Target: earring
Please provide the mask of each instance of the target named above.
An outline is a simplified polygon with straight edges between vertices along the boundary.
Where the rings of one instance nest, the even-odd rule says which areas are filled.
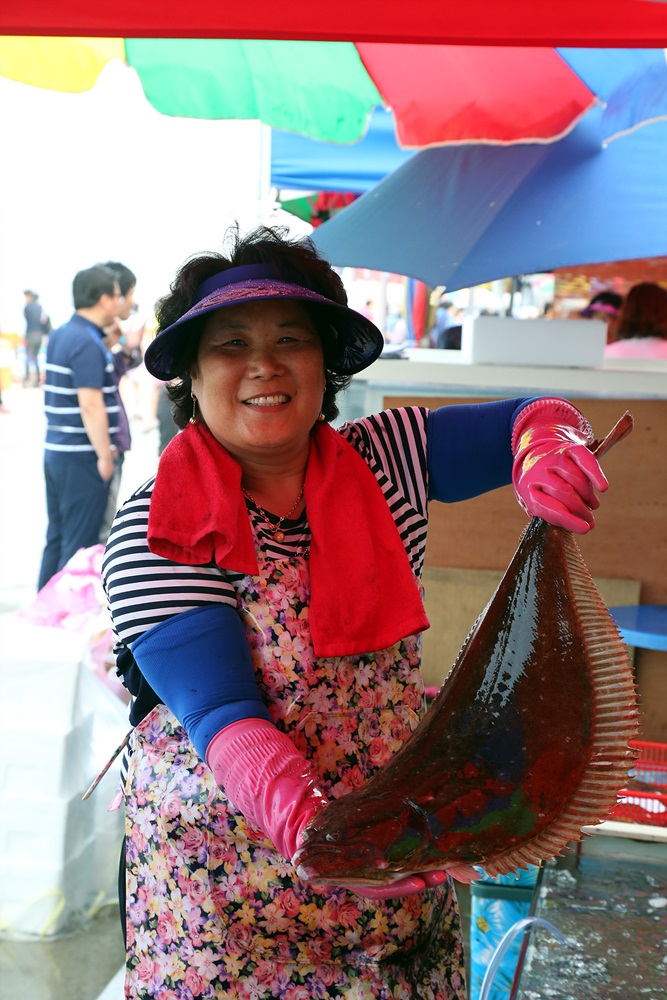
[[[321,412],[320,413],[317,419],[319,423],[320,422],[324,422],[326,419],[325,415]]]
[[[189,423],[193,425],[197,424],[197,398],[193,392],[191,392],[191,398],[193,402],[192,413],[191,417],[189,419]]]

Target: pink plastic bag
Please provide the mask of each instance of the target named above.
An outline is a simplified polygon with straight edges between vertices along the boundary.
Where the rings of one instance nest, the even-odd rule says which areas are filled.
[[[34,624],[76,631],[88,637],[87,647],[88,663],[93,673],[122,700],[127,701],[129,697],[125,689],[112,672],[114,665],[112,651],[113,637],[106,599],[101,580],[101,570],[104,546],[100,545],[79,549],[63,568],[49,580],[30,604],[16,612],[18,618]]]

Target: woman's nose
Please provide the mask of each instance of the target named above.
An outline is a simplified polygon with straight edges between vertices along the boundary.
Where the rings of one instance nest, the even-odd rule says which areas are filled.
[[[282,372],[285,369],[277,351],[270,347],[264,346],[253,351],[250,361],[250,368],[253,374],[264,377]]]

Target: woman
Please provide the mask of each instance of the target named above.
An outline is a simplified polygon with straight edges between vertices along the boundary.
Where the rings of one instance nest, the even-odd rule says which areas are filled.
[[[629,291],[619,317],[616,342],[607,346],[604,357],[626,358],[667,359],[667,290],[655,283],[643,282],[632,287]]]
[[[605,323],[607,327],[607,345],[616,341],[619,317],[623,302],[623,297],[619,294],[609,290],[605,290],[594,295],[588,305],[580,314],[582,318],[591,318]]]
[[[166,448],[157,475],[119,511],[107,548],[104,577],[119,643],[119,669],[134,697],[126,803],[127,997],[465,998],[463,954],[455,892],[445,871],[404,878],[390,888],[318,889],[300,879],[291,863],[309,821],[329,800],[353,790],[403,744],[424,710],[419,633],[427,626],[419,584],[430,499],[459,500],[511,482],[526,509],[579,532],[589,531],[605,480],[586,444],[593,440],[588,422],[563,400],[510,400],[480,405],[392,410],[333,429],[337,393],[382,352],[383,338],[371,321],[348,308],[340,278],[307,241],[290,241],[278,230],[261,229],[235,241],[229,256],[203,255],[186,262],[159,308],[159,333],[146,352],[146,365],[158,379],[180,379],[170,390],[181,432]]]

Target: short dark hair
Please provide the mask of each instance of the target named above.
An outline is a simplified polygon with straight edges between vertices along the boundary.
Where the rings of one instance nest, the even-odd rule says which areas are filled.
[[[621,311],[617,332],[617,340],[634,338],[655,337],[667,339],[667,290],[656,283],[650,282],[642,282],[630,288]]]
[[[32,290],[28,289],[27,289],[22,293],[25,295],[30,296],[35,300],[39,299],[39,294]]]
[[[227,231],[226,240],[230,248],[227,256],[212,252],[196,255],[188,259],[179,270],[171,286],[170,292],[156,304],[158,334],[184,315],[197,302],[197,291],[202,282],[232,267],[256,264],[269,264],[288,280],[290,275],[298,274],[300,284],[342,305],[347,305],[347,295],[339,276],[325,259],[320,256],[311,240],[307,238],[291,239],[285,227],[260,227],[242,236],[236,224]],[[191,323],[192,334],[179,340],[174,352],[174,366],[178,371],[178,379],[168,386],[168,394],[174,405],[174,420],[179,427],[185,427],[192,412],[190,372],[197,356],[206,315]],[[325,369],[325,389],[322,412],[329,422],[339,416],[336,395],[350,384],[351,377],[332,373],[327,366],[327,358],[334,347],[328,327],[315,304],[301,303],[311,316],[322,341]]]
[[[120,290],[122,296],[126,296],[130,290],[136,287],[137,282],[136,275],[125,265],[120,262],[114,261],[107,261],[102,266],[108,268],[115,274]]]
[[[104,265],[97,265],[80,271],[75,276],[72,287],[75,310],[93,307],[98,303],[102,295],[107,294],[113,296],[119,283],[113,271]]]

